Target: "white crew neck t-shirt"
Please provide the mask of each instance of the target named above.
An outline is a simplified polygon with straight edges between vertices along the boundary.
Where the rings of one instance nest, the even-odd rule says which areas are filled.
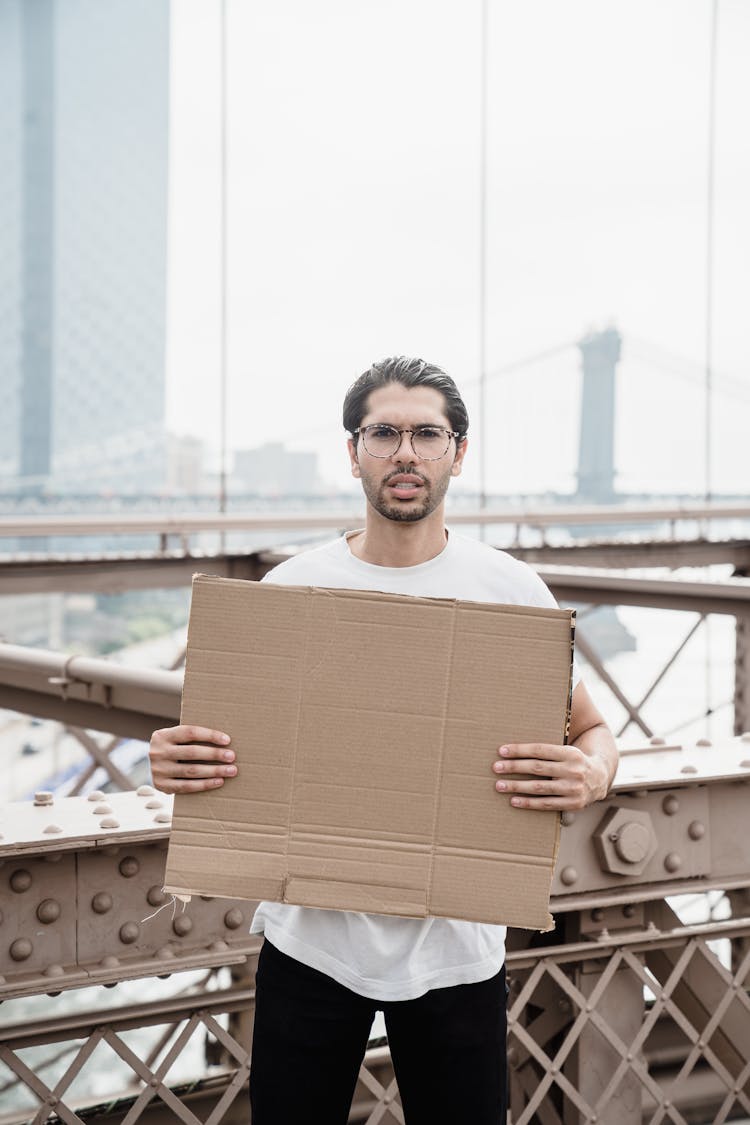
[[[504,962],[506,927],[444,918],[419,919],[303,907],[272,902],[260,902],[251,925],[251,933],[263,933],[276,948],[299,961],[322,972],[360,995],[385,1001],[411,1000],[431,989],[483,981],[498,972]],[[557,603],[537,574],[527,565],[480,542],[451,532],[443,552],[417,567],[389,568],[362,562],[351,553],[345,536],[282,562],[262,579],[275,584],[370,590],[399,594],[548,607]]]

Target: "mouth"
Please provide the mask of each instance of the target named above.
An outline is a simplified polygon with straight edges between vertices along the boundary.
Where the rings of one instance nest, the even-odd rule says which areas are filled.
[[[425,483],[421,477],[415,474],[407,473],[398,473],[388,478],[384,483],[392,495],[400,499],[410,499],[415,497],[421,493],[425,486]]]

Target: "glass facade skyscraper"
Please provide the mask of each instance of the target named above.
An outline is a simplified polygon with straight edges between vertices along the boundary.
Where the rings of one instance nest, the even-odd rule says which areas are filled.
[[[169,75],[169,0],[4,0],[0,5],[0,436],[0,475],[4,487],[33,492],[49,487],[65,491],[138,490],[161,486],[164,475],[164,416]]]

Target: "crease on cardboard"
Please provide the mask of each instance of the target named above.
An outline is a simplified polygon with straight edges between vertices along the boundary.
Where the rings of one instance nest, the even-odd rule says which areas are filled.
[[[431,828],[430,851],[430,859],[425,894],[426,909],[428,912],[432,901],[432,895],[436,853],[435,840],[440,811],[440,795],[444,772],[445,749],[449,693],[449,686],[450,674],[454,664],[455,654],[456,619],[458,612],[457,602],[453,601],[451,617],[451,630],[449,646],[449,656],[446,663],[441,722],[441,741],[436,772],[436,780],[433,790],[433,819]]]
[[[335,625],[338,625],[338,607],[334,590],[320,587],[311,587],[312,596],[305,600],[310,604],[310,609],[308,613],[308,621],[315,603],[315,598],[321,595],[325,595],[332,601],[335,620]],[[328,642],[320,658],[313,667],[307,668],[307,647],[305,653],[305,661],[304,666],[306,675],[314,674],[326,661],[332,648],[335,644],[336,635],[333,629],[329,631]]]
[[[285,872],[280,889],[280,901],[287,903],[287,888],[289,880],[289,853],[292,834],[292,825],[295,802],[295,791],[299,750],[304,677],[300,676],[298,683],[297,706],[295,722],[294,748],[290,780],[287,824],[284,857]],[[312,597],[305,598],[306,614],[305,648],[303,655],[303,671],[307,666],[307,660],[311,631],[309,627],[313,603]]]

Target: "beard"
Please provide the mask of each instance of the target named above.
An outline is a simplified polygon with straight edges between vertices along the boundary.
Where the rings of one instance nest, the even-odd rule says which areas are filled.
[[[430,482],[424,475],[413,468],[408,467],[393,471],[381,481],[377,482],[365,474],[361,474],[362,487],[368,502],[383,517],[396,522],[416,522],[429,516],[442,502],[447,492],[451,477],[450,468],[434,482]],[[417,477],[422,481],[425,492],[419,500],[405,501],[391,500],[386,493],[387,484],[392,478],[406,472]]]

